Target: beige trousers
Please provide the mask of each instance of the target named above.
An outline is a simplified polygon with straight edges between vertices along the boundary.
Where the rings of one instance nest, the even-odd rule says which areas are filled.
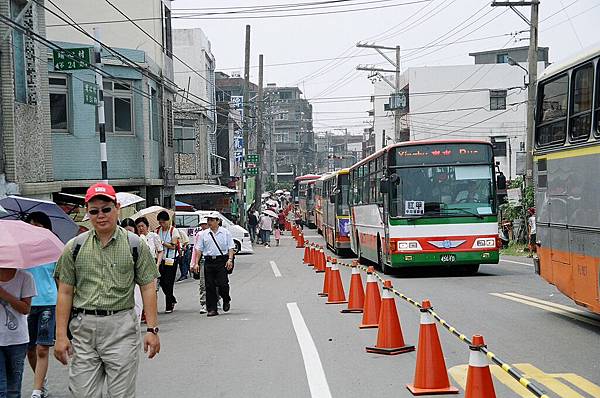
[[[102,397],[103,386],[106,382],[108,395],[112,398],[128,398],[135,397],[137,369],[141,344],[139,325],[135,311],[133,310],[122,311],[110,316],[78,315],[71,320],[69,327],[73,336],[72,345],[74,353],[69,366],[69,389],[73,397],[98,398]]]

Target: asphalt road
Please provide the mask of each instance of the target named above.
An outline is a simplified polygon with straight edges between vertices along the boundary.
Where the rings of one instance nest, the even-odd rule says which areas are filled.
[[[416,352],[393,356],[366,354],[365,347],[376,343],[377,329],[359,330],[361,314],[339,314],[344,305],[324,305],[325,299],[317,296],[322,287],[322,274],[316,274],[302,263],[303,250],[297,249],[288,234],[283,237],[281,246],[269,248],[258,247],[255,254],[237,257],[235,273],[231,276],[232,296],[231,312],[212,318],[200,315],[195,280],[176,284],[177,308],[173,314],[160,314],[162,352],[153,360],[143,359],[140,363],[137,392],[139,397],[352,397],[381,396],[411,397],[405,385],[413,381]],[[395,288],[415,300],[430,299],[437,313],[465,335],[483,334],[490,350],[542,385],[551,397],[600,397],[600,317],[585,312],[536,275],[529,259],[506,257],[497,265],[483,265],[478,275],[470,277],[451,275],[444,271],[428,270],[402,277],[390,276]],[[465,344],[438,325],[438,330],[452,382],[463,396],[469,350]],[[395,299],[407,344],[418,344],[419,312],[403,300]],[[497,397],[533,397],[497,367],[492,369]],[[49,374],[52,397],[67,397],[67,370],[52,358]],[[31,392],[31,371],[27,368],[23,384],[23,397]],[[347,295],[351,272],[342,266],[342,278]],[[310,241],[323,241],[314,230],[305,232]]]

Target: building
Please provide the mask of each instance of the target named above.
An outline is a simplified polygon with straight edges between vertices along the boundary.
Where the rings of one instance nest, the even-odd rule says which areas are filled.
[[[524,152],[526,139],[527,91],[524,83],[526,78],[526,53],[523,61],[523,48],[495,50],[472,54],[478,63],[473,65],[434,66],[409,68],[401,75],[401,86],[406,99],[401,119],[401,131],[411,140],[444,139],[444,138],[489,140],[495,144],[496,161],[500,163],[500,170],[511,180],[517,176],[517,158]],[[391,88],[383,82],[375,82],[374,115],[375,148],[379,149],[394,142],[394,119],[393,112],[389,110],[391,101]],[[508,56],[513,55],[523,63],[522,68],[499,61],[508,60]],[[538,71],[543,70],[547,61],[547,49],[540,49],[541,55],[545,56],[538,64]]]
[[[40,41],[37,35],[45,38],[45,17],[43,8],[44,2],[24,2],[13,0],[0,0],[0,13],[11,17],[15,22],[15,29],[11,28],[5,23],[0,23],[0,121],[0,196],[16,194],[50,200],[53,192],[60,190],[60,185],[54,182],[52,143],[49,112],[48,76],[46,54],[48,49]],[[28,30],[33,34],[24,34]]]
[[[315,172],[317,164],[312,118],[312,106],[306,99],[302,98],[302,91],[297,87],[279,87],[275,84],[268,84],[265,90],[265,115],[271,128],[266,130],[265,137],[268,137],[267,148],[269,155],[269,171],[275,181],[293,181],[294,176]]]
[[[201,29],[178,29],[173,31],[173,45],[175,53],[180,54],[179,59],[174,60],[175,82],[180,89],[174,105],[174,124],[175,176],[179,185],[214,183],[222,172],[222,162],[217,153],[217,116],[215,90],[215,58],[211,51],[211,43]]]
[[[106,75],[105,93],[112,101],[106,102],[108,173],[109,180],[118,190],[137,191],[146,198],[146,203],[174,207],[175,182],[173,124],[173,104],[177,89],[174,83],[172,30],[171,25],[171,0],[136,0],[121,2],[114,6],[106,2],[88,2],[84,8],[78,0],[56,0],[46,7],[47,37],[54,42],[75,43],[82,47],[91,46],[95,43],[94,36],[104,44],[102,50],[103,70],[119,73],[118,80]],[[53,129],[52,145],[56,168],[54,173],[57,180],[61,180],[61,190],[71,193],[81,193],[85,186],[99,179],[99,146],[92,127],[95,119],[93,107],[86,104],[87,108],[82,115],[74,114],[66,129]],[[81,82],[69,76],[66,82],[68,94],[76,101],[81,101]],[[94,21],[124,20],[128,18],[137,21],[113,24],[94,30]],[[87,82],[94,82],[91,72],[87,71],[84,77]],[[80,144],[74,148],[65,145],[70,141]],[[137,163],[133,165],[123,158],[133,158]],[[51,89],[61,90],[58,83]]]
[[[347,129],[341,129],[344,133],[340,131],[334,133],[328,131],[324,132],[320,132],[315,135],[316,157],[316,163],[317,167],[316,172],[320,174],[350,167],[363,158],[363,135],[356,135],[348,134]]]
[[[363,133],[362,152],[362,159],[366,158],[375,152],[375,135],[373,127],[369,127],[364,129]]]

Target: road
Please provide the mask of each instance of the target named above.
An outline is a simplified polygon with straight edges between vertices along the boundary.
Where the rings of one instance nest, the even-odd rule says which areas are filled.
[[[155,360],[141,360],[137,391],[139,397],[356,397],[379,396],[411,397],[404,384],[413,382],[416,352],[393,356],[383,356],[365,353],[365,346],[375,345],[377,329],[359,330],[361,314],[340,314],[343,305],[324,305],[325,299],[317,296],[322,287],[322,276],[302,264],[302,253],[288,235],[282,238],[281,246],[269,248],[257,247],[254,255],[238,256],[232,279],[232,307],[230,312],[211,319],[198,313],[197,284],[190,280],[176,284],[176,293],[179,303],[174,314],[159,314],[162,351]],[[467,336],[482,333],[490,350],[541,384],[551,397],[600,397],[600,317],[585,312],[536,275],[529,259],[504,256],[499,265],[483,265],[476,276],[449,276],[443,272],[427,270],[407,277],[389,276],[397,290],[416,300],[430,299],[437,313]],[[437,325],[452,382],[463,396],[469,350],[465,344]],[[400,298],[396,302],[406,343],[417,345],[420,312]],[[497,367],[492,369],[497,397],[533,397]],[[67,397],[67,370],[52,358],[49,374],[52,397]],[[24,397],[31,392],[31,371],[27,368],[23,384]],[[351,271],[342,266],[342,278],[347,294]],[[323,242],[314,230],[305,232],[310,241]]]

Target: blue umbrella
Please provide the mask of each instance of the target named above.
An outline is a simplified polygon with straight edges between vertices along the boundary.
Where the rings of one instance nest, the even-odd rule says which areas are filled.
[[[6,213],[0,214],[0,219],[15,220],[24,220],[29,213],[36,212],[42,212],[49,216],[52,223],[52,230],[64,244],[76,235],[79,229],[77,225],[56,203],[49,201],[27,198],[11,195],[0,200],[0,205],[5,209]]]

